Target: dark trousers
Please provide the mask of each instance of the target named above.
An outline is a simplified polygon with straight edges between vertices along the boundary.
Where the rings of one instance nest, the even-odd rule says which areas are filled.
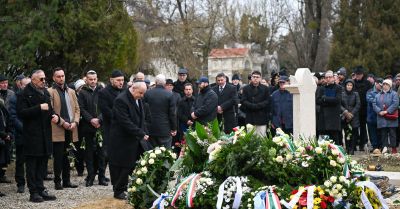
[[[74,145],[76,149],[75,153],[76,159],[75,167],[78,173],[83,173],[84,171],[84,156],[85,152],[81,147],[82,140],[80,140],[76,142],[75,141]]]
[[[30,194],[42,192],[45,188],[43,182],[43,180],[47,172],[47,166],[48,156],[25,156],[26,171],[26,175],[27,185],[29,189]]]
[[[233,128],[237,126],[235,113],[233,112],[229,113],[225,113],[225,115],[221,114],[217,114],[218,123],[221,124],[223,121],[223,129],[224,133],[229,134],[233,131]]]
[[[345,141],[346,149],[348,153],[353,154],[355,150],[356,142],[358,141],[359,137],[359,128],[357,127],[353,127],[351,131],[349,129],[346,125],[344,129],[345,131]],[[351,132],[351,137],[348,136],[348,132]]]
[[[366,125],[367,125],[366,121],[366,117],[364,116],[360,116],[360,136],[358,146],[359,144],[359,149],[362,150],[364,149],[364,145],[368,143],[368,138]]]
[[[371,144],[373,148],[374,149],[381,148],[381,146],[382,146],[380,142],[381,142],[380,137],[379,139],[378,133],[377,124],[375,123],[369,123],[369,122],[367,123],[369,136]]]
[[[105,159],[104,152],[103,148],[99,146],[95,138],[95,133],[89,133],[84,136],[85,142],[85,159],[87,171],[88,173],[87,180],[93,181],[97,172],[98,172],[98,180],[100,181],[104,181],[105,179]]]
[[[381,132],[381,142],[384,148],[385,147],[392,147],[392,148],[396,147],[396,127],[392,128],[382,128],[378,130]]]
[[[133,169],[134,168],[131,168],[116,166],[110,164],[109,166],[110,170],[111,182],[113,186],[113,191],[115,195],[118,195],[126,191],[127,190],[128,182],[129,175],[132,173]]]
[[[151,143],[153,147],[157,147],[164,146],[166,148],[170,149],[172,146],[172,137],[170,136],[151,136],[150,140],[150,144]]]
[[[25,184],[25,159],[23,151],[24,148],[23,145],[16,145],[16,152],[15,171],[15,180],[17,184],[17,186],[24,186]]]

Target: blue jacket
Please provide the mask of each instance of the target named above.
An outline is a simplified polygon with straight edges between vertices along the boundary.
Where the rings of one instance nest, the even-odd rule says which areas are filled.
[[[367,122],[369,123],[376,124],[377,122],[377,114],[374,110],[373,105],[373,103],[377,94],[380,93],[376,90],[375,86],[368,91],[366,95],[367,107]]]
[[[384,105],[388,108],[386,109],[390,114],[397,110],[399,105],[399,98],[396,92],[392,90],[391,90],[386,93],[382,92],[381,92],[376,95],[375,100],[373,103],[374,110],[378,115],[377,116],[377,127],[380,128],[389,128],[398,127],[398,119],[394,120],[389,120],[378,114],[380,112],[380,111],[384,111]]]
[[[271,96],[272,104],[272,124],[276,127],[274,128],[282,127],[282,123],[286,124],[285,125],[285,128],[290,129],[294,128],[293,127],[293,95],[291,94],[286,90],[283,91],[279,90],[274,91]]]

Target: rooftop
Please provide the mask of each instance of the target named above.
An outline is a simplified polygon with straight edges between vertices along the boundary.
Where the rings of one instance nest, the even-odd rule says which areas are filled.
[[[243,57],[247,55],[249,53],[249,49],[247,48],[228,48],[224,49],[212,49],[210,53],[209,54],[209,58],[220,58],[237,57]]]

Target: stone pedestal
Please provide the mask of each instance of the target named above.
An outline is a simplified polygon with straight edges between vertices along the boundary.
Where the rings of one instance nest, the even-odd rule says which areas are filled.
[[[316,117],[315,94],[317,86],[309,69],[307,68],[300,68],[296,70],[295,76],[290,76],[290,85],[286,86],[286,88],[289,92],[293,94],[293,135],[294,139],[298,139],[301,137],[307,138],[316,136]]]

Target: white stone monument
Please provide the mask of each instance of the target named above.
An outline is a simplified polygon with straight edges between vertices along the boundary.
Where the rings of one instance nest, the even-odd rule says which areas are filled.
[[[309,69],[307,68],[300,68],[296,70],[295,76],[290,76],[290,85],[286,86],[286,88],[293,96],[293,135],[294,139],[298,139],[301,137],[307,138],[316,136],[316,117],[315,94],[317,86]]]

